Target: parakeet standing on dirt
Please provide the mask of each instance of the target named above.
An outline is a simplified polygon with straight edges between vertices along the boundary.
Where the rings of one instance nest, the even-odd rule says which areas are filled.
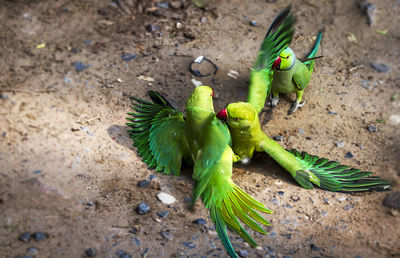
[[[390,189],[389,183],[385,180],[375,176],[370,176],[373,172],[368,172],[342,165],[338,162],[332,161],[295,150],[287,151],[276,142],[270,139],[263,132],[260,125],[257,111],[250,103],[240,102],[229,104],[227,107],[217,114],[217,117],[226,121],[228,125],[232,138],[232,148],[235,154],[239,156],[242,161],[247,161],[253,156],[254,152],[265,152],[281,165],[285,170],[289,172],[296,181],[303,187],[309,189],[313,189],[313,184],[323,189],[331,191],[350,192],[374,190],[386,190]]]
[[[297,59],[292,49],[288,47],[281,52],[273,64],[273,70],[274,68],[272,83],[272,97],[271,102],[272,106],[276,106],[279,100],[279,93],[296,93],[296,100],[289,111],[290,114],[295,112],[300,107],[304,106],[305,101],[302,102],[302,96],[305,89],[309,83],[315,62],[315,57],[319,47],[322,35],[322,32],[318,32],[314,46],[306,58],[307,61],[301,61]]]
[[[280,52],[286,48],[291,43],[294,30],[293,26],[294,24],[294,19],[290,12],[290,6],[288,6],[276,17],[266,34],[261,46],[256,60],[250,73],[250,81],[248,97],[247,101],[255,107],[258,113],[263,109],[266,100],[271,90],[271,85],[273,74],[272,67]]]
[[[237,157],[230,148],[231,138],[227,126],[217,118],[214,111],[212,98],[213,92],[208,86],[198,86],[193,92],[186,104],[186,120],[182,113],[173,108],[167,101],[156,92],[150,91],[149,95],[153,102],[150,102],[134,98],[133,108],[134,112],[128,113],[131,117],[127,118],[130,122],[126,124],[131,127],[129,133],[139,154],[150,168],[154,168],[159,172],[176,175],[180,173],[182,159],[194,164],[193,175],[196,184],[193,194],[193,203],[200,197],[209,211],[211,219],[215,224],[216,230],[229,255],[233,257],[238,257],[231,243],[227,233],[226,226],[238,233],[243,239],[253,247],[258,245],[245,230],[239,221],[239,219],[255,231],[265,234],[267,233],[257,222],[266,225],[270,225],[257,211],[272,213],[264,205],[254,199],[246,193],[232,181],[232,166]]]

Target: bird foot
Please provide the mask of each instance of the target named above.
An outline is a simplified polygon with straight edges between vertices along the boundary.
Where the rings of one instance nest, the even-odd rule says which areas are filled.
[[[271,105],[272,107],[276,107],[276,106],[279,101],[279,97],[275,97],[277,98],[272,98],[271,101]]]
[[[297,111],[298,108],[304,106],[304,105],[306,101],[302,101],[301,104],[297,99],[293,104],[291,108],[288,113],[291,114],[292,114],[296,111]]]

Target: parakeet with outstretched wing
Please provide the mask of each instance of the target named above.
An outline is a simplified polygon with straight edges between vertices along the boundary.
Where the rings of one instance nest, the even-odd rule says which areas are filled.
[[[272,88],[272,95],[271,102],[272,106],[276,106],[279,100],[279,93],[296,93],[296,100],[289,111],[290,114],[295,112],[300,107],[304,106],[305,101],[302,102],[302,96],[305,89],[309,83],[314,66],[316,54],[318,51],[322,36],[322,32],[318,32],[315,43],[312,49],[305,60],[301,61],[297,59],[292,49],[288,47],[281,52],[273,64],[273,77],[271,86]]]
[[[344,192],[352,192],[374,190],[389,190],[390,186],[387,181],[376,176],[371,176],[372,172],[368,172],[357,169],[323,158],[294,150],[286,150],[273,140],[269,138],[261,129],[257,111],[250,103],[240,102],[230,104],[216,115],[219,119],[225,120],[228,125],[232,139],[232,148],[235,154],[239,156],[242,161],[246,161],[253,157],[254,152],[265,152],[281,165],[285,170],[289,172],[296,181],[303,187],[308,189],[312,189],[314,185],[326,190]]]
[[[266,34],[262,43],[255,63],[250,73],[250,81],[248,97],[247,101],[255,107],[258,113],[260,113],[271,90],[271,86],[273,75],[272,67],[279,54],[291,43],[294,30],[293,26],[295,21],[293,17],[290,13],[290,6],[288,6],[276,17]]]
[[[182,159],[194,164],[193,175],[196,184],[193,194],[193,203],[200,197],[210,212],[210,217],[215,224],[217,233],[230,256],[238,257],[229,239],[226,228],[228,227],[237,233],[254,248],[257,244],[241,225],[241,221],[257,232],[265,234],[267,233],[257,222],[266,225],[270,225],[257,211],[272,213],[264,205],[254,199],[246,193],[232,181],[232,166],[237,157],[230,148],[231,138],[228,128],[223,122],[216,118],[212,99],[213,91],[208,86],[198,86],[193,92],[186,104],[186,119],[182,113],[173,108],[168,102],[156,92],[150,91],[149,95],[153,102],[150,102],[134,98],[133,108],[134,112],[128,113],[131,117],[126,118],[130,121],[127,125],[131,127],[129,134],[134,141],[134,145],[145,163],[157,171],[168,174],[179,175]]]

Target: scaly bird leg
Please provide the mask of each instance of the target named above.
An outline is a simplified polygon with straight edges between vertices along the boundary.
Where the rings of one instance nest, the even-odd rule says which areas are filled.
[[[276,107],[276,106],[279,101],[279,93],[275,92],[272,90],[273,99],[272,97],[271,101],[271,105],[272,107]]]
[[[293,104],[290,110],[289,109],[289,114],[291,114],[295,112],[298,108],[304,106],[305,102],[306,103],[305,99],[304,101],[300,101],[302,100],[303,91],[298,91],[300,92],[296,92],[297,97],[295,102]]]

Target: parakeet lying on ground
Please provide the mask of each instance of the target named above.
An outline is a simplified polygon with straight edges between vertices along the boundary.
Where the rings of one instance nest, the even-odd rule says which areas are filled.
[[[292,49],[288,47],[281,52],[273,65],[272,94],[272,98],[271,102],[272,106],[276,106],[279,100],[279,93],[296,93],[296,100],[289,111],[290,114],[295,112],[300,107],[304,106],[305,101],[302,102],[302,96],[305,89],[309,83],[315,62],[315,57],[319,47],[322,35],[322,32],[318,32],[314,46],[306,58],[307,61],[301,61],[297,59]]]
[[[276,17],[268,30],[260,48],[257,58],[250,73],[250,81],[248,97],[248,102],[252,104],[256,109],[258,113],[263,109],[266,100],[271,90],[271,85],[273,74],[272,67],[280,52],[286,48],[291,43],[294,30],[293,26],[294,22],[294,18],[290,13],[290,6],[288,6]]]
[[[313,184],[323,189],[331,191],[350,192],[374,190],[389,190],[390,186],[387,181],[375,176],[370,176],[373,172],[366,172],[359,169],[355,169],[348,166],[342,165],[338,162],[332,161],[295,150],[288,151],[283,148],[276,142],[270,139],[263,132],[260,125],[257,111],[250,103],[240,102],[229,104],[227,107],[217,114],[218,118],[225,120],[228,125],[232,138],[232,149],[243,161],[252,158],[254,152],[265,152],[281,165],[285,170],[289,172],[296,181],[303,187],[309,189],[313,189]]]
[[[153,102],[150,102],[134,98],[133,108],[134,112],[128,113],[131,117],[127,118],[130,122],[126,124],[132,128],[128,131],[130,136],[134,141],[134,145],[145,163],[159,172],[176,175],[180,173],[182,159],[194,164],[193,173],[193,178],[196,182],[196,186],[193,192],[193,203],[200,197],[210,212],[210,216],[215,225],[218,234],[229,255],[233,257],[238,257],[232,246],[226,230],[226,226],[238,233],[243,239],[253,247],[258,245],[241,225],[239,219],[255,231],[266,234],[266,232],[257,222],[266,225],[270,225],[257,211],[272,213],[264,205],[254,199],[246,193],[232,181],[232,166],[237,157],[230,148],[231,138],[227,126],[223,122],[216,118],[212,100],[213,91],[208,86],[198,86],[193,92],[187,102],[185,119],[182,113],[173,108],[168,102],[156,92],[150,91],[149,95]]]

